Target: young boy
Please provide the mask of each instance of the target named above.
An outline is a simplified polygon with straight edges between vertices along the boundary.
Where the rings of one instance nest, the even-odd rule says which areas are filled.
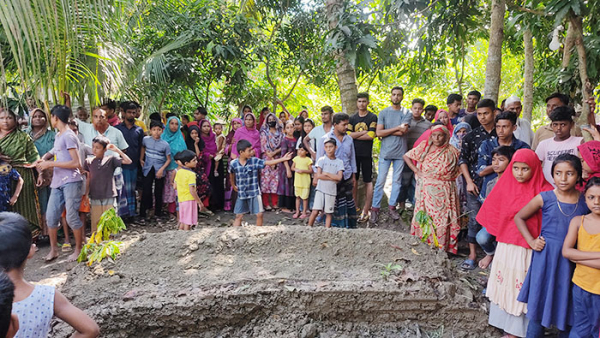
[[[0,270],[0,338],[4,337],[9,338],[14,337],[19,329],[19,324],[17,315],[12,313],[12,305],[14,297],[14,285],[6,273]]]
[[[0,212],[5,211],[9,211],[9,208],[15,204],[20,194],[24,184],[24,180],[17,171],[10,164],[7,157],[0,155]],[[16,187],[14,193],[10,195],[12,181],[17,181]]]
[[[140,158],[140,163],[142,167],[143,175],[143,186],[142,199],[140,209],[140,216],[145,219],[147,210],[152,208],[153,203],[152,198],[152,186],[154,183],[154,200],[155,216],[162,216],[163,193],[165,172],[171,160],[170,145],[160,138],[164,128],[163,124],[157,121],[151,121],[150,126],[150,130],[151,136],[144,137]]]
[[[194,170],[197,164],[197,157],[195,153],[189,150],[183,150],[175,155],[175,159],[179,166],[176,173],[174,180],[177,192],[179,207],[179,230],[190,230],[192,226],[196,225],[198,221],[198,207],[203,210],[204,206],[197,193],[196,185],[197,176]]]
[[[331,227],[332,217],[334,212],[337,189],[337,183],[343,179],[344,164],[342,160],[336,159],[335,154],[337,144],[334,139],[329,139],[324,142],[325,155],[318,159],[316,164],[317,170],[315,177],[318,180],[315,194],[315,198],[312,212],[310,216],[308,225],[313,226],[315,220],[320,211],[324,212],[326,216],[326,228]]]
[[[255,157],[255,152],[250,142],[246,140],[241,140],[237,143],[236,148],[240,156],[231,162],[230,167],[230,178],[232,187],[238,194],[234,209],[236,216],[234,226],[240,226],[244,213],[257,214],[256,226],[263,226],[263,212],[261,194],[258,178],[258,174],[264,167],[278,164],[291,159],[292,153],[288,153],[278,159],[266,161]]]
[[[303,144],[301,144],[297,150],[298,155],[292,160],[293,162],[291,170],[295,172],[294,183],[294,187],[296,198],[296,211],[292,218],[305,219],[308,215],[308,199],[310,194],[311,178],[312,171],[311,166],[313,162],[311,158],[307,156],[308,152]],[[300,205],[302,201],[303,206],[302,211],[303,209],[302,215],[300,215]]]
[[[5,270],[14,285],[14,301],[12,311],[19,319],[19,326],[18,332],[20,337],[47,337],[50,329],[51,320],[54,315],[73,327],[77,332],[76,337],[99,337],[99,327],[91,318],[82,311],[74,306],[58,291],[53,286],[34,285],[24,280],[24,271],[27,259],[32,258],[36,249],[32,241],[32,234],[27,220],[18,214],[3,211],[0,215],[0,270]]]
[[[571,108],[567,106],[562,106],[554,109],[550,114],[551,126],[555,137],[541,141],[535,150],[538,157],[543,163],[543,169],[544,175],[547,181],[556,187],[551,171],[551,169],[554,159],[561,154],[566,153],[577,155],[577,148],[583,141],[582,137],[571,136],[571,129],[574,125],[573,116],[575,116],[575,111]]]
[[[40,160],[36,163],[39,170],[53,168],[53,175],[51,185],[51,189],[46,216],[51,248],[49,254],[45,257],[46,261],[51,261],[58,257],[57,242],[57,236],[61,215],[64,208],[66,211],[66,218],[75,238],[76,250],[68,257],[68,261],[76,261],[82,248],[83,236],[83,224],[79,216],[79,212],[82,196],[82,176],[80,171],[81,163],[79,157],[79,140],[72,130],[68,126],[69,118],[72,113],[69,107],[62,105],[57,105],[51,111],[51,124],[58,129],[53,148],[56,160]]]
[[[481,204],[489,194],[507,168],[515,152],[513,148],[509,146],[499,146],[492,151],[492,166],[493,170],[498,176],[487,183],[485,195],[480,195]],[[496,241],[495,236],[490,235],[483,226],[476,236],[477,243],[481,246],[486,255],[478,264],[481,269],[486,269],[492,261],[496,246]]]
[[[111,144],[108,138],[102,135],[98,135],[93,139],[92,150],[94,157],[86,158],[84,164],[84,170],[88,172],[88,176],[86,188],[86,195],[90,197],[91,213],[91,227],[92,233],[97,230],[97,226],[103,212],[115,206],[115,200],[117,193],[114,177],[114,172],[116,168],[132,163],[131,159],[122,151],[113,144]],[[119,154],[120,158],[116,156],[105,156],[107,150],[113,151]]]

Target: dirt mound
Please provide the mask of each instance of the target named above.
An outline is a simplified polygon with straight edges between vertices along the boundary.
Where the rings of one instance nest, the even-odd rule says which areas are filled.
[[[324,337],[391,336],[406,337],[420,336],[423,331],[437,336],[484,337],[494,333],[488,326],[485,305],[478,302],[475,292],[452,270],[445,253],[430,248],[408,235],[392,231],[369,229],[348,230],[283,226],[267,227],[218,228],[209,227],[190,232],[173,231],[148,235],[133,235],[116,263],[104,263],[91,269],[81,265],[72,270],[63,291],[76,305],[86,310],[100,324],[104,337]],[[58,337],[68,333],[63,324],[54,330]]]

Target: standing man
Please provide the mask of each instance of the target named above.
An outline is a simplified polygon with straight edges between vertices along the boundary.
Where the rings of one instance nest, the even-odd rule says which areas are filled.
[[[332,226],[344,228],[356,228],[356,223],[357,219],[356,208],[352,193],[357,170],[356,161],[356,157],[353,139],[347,134],[347,130],[350,117],[344,113],[338,113],[333,116],[333,128],[319,140],[318,145],[317,159],[325,155],[324,146],[325,142],[330,139],[335,139],[337,146],[335,153],[335,158],[343,161],[344,169],[342,180],[337,185],[337,192]]]
[[[463,121],[469,123],[472,129],[474,129],[480,126],[477,117],[477,105],[480,100],[482,95],[479,91],[475,90],[471,91],[467,94],[467,105],[466,109],[461,109],[461,113],[465,115]]]
[[[206,108],[200,106],[195,110],[193,114],[194,118],[194,121],[188,123],[188,127],[195,126],[199,127],[200,125],[200,121],[207,119],[207,113],[208,115]]]
[[[124,185],[121,194],[120,199],[127,199],[127,213],[125,215],[130,218],[137,216],[136,209],[136,185],[139,162],[144,134],[143,129],[137,125],[136,115],[138,105],[134,102],[125,102],[121,104],[123,122],[115,127],[122,133],[123,137],[128,145],[126,152],[127,156],[132,160],[132,163],[127,165],[123,164],[122,166]]]
[[[403,155],[407,152],[406,138],[405,136],[409,128],[409,124],[412,116],[409,110],[401,106],[404,92],[402,87],[397,86],[391,89],[391,98],[392,106],[386,108],[380,112],[377,123],[376,136],[381,138],[381,142],[379,159],[378,176],[374,192],[373,203],[370,220],[373,225],[378,221],[380,205],[383,196],[383,192],[389,169],[393,164],[393,174],[392,189],[389,201],[389,209],[390,217],[394,220],[400,219],[399,215],[396,211],[397,200],[401,186],[401,179],[404,166]]]
[[[145,123],[142,119],[140,119],[142,107],[140,104],[134,101],[130,101],[133,102],[136,106],[135,121],[135,125],[141,127],[144,133],[147,133],[147,127]],[[124,115],[123,118],[124,119],[125,119]]]
[[[447,103],[448,113],[451,123],[453,126],[461,122],[463,117],[465,116],[465,112],[461,110],[462,102],[462,96],[458,94],[450,94],[447,99]]]
[[[570,100],[568,96],[564,94],[558,93],[554,93],[546,98],[546,113],[549,119],[550,115],[555,108],[564,106],[568,106]],[[535,132],[534,138],[531,146],[533,150],[536,150],[540,142],[547,139],[554,137],[554,132],[551,123],[550,124],[542,126]],[[581,130],[577,127],[575,125],[571,131],[571,135],[578,137],[582,137]]]
[[[116,111],[117,106],[115,101],[111,99],[106,99],[100,108],[104,110],[106,113],[106,118],[109,125],[114,127],[120,123],[119,117],[117,116]]]
[[[303,138],[303,142],[306,148],[312,156],[318,152],[318,148],[322,146],[320,140],[325,134],[330,132],[332,128],[332,124],[333,108],[329,106],[325,106],[321,108],[322,125],[315,127],[307,136]],[[316,140],[316,145],[317,149],[312,149],[309,141],[313,139]],[[316,159],[318,160],[318,156]]]
[[[425,103],[424,99],[417,98],[412,101],[411,112],[411,118],[408,131],[406,135],[407,145],[407,152],[413,148],[416,141],[423,133],[431,127],[432,123],[425,119],[422,115],[424,109]],[[401,186],[398,200],[399,204],[399,209],[403,210],[407,199],[414,205],[414,195],[416,186],[416,182],[414,178],[414,172],[407,166],[403,168]]]
[[[358,203],[357,195],[358,185],[358,180],[362,171],[362,178],[365,186],[366,194],[364,206],[358,222],[363,222],[368,219],[373,197],[373,186],[372,179],[373,161],[372,152],[378,117],[367,109],[369,102],[369,97],[368,93],[358,93],[357,98],[357,106],[358,112],[350,117],[348,128],[348,133],[354,141],[354,146],[356,154],[356,162],[357,170],[353,190],[353,200]]]
[[[467,211],[469,215],[467,240],[469,244],[470,254],[468,258],[461,266],[464,269],[473,269],[475,266],[476,250],[477,246],[476,236],[481,227],[476,220],[477,214],[481,205],[479,198],[479,193],[483,179],[479,174],[478,160],[479,154],[478,150],[483,142],[496,137],[495,114],[495,101],[488,99],[483,99],[478,103],[477,110],[477,117],[481,125],[464,136],[462,143],[462,147],[459,159],[459,165],[463,176],[467,183]],[[488,266],[492,259],[486,262],[484,267],[480,264],[483,269]]]
[[[505,110],[513,113],[516,117],[516,129],[514,133],[514,137],[524,142],[528,145],[532,144],[534,138],[534,134],[531,128],[531,124],[528,120],[520,118],[522,110],[522,104],[520,98],[516,96],[512,96],[507,98],[505,102]]]

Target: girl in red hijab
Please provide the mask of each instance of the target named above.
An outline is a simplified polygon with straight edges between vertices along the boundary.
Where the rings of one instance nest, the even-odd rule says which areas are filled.
[[[507,173],[502,176],[494,188],[489,194],[476,217],[477,221],[491,234],[495,236],[498,242],[489,277],[486,294],[490,301],[489,324],[504,330],[510,336],[525,337],[529,320],[525,315],[527,304],[516,301],[532,260],[532,250],[519,231],[514,221],[515,215],[534,197],[541,192],[552,190],[553,186],[545,180],[540,162],[535,152],[529,149],[520,149],[514,155],[507,169]],[[541,227],[541,210],[526,221],[527,228],[534,238],[539,236]]]
[[[600,141],[592,140],[594,141],[589,141],[582,144],[577,147],[579,151],[582,160],[583,174],[583,180],[582,184],[578,186],[578,190],[583,191],[587,181],[593,177],[600,177]]]

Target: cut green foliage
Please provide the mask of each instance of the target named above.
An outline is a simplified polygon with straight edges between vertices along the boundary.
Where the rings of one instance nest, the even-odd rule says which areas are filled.
[[[437,230],[432,218],[428,215],[426,211],[421,210],[416,213],[416,220],[420,227],[422,232],[421,241],[425,244],[430,235],[433,239],[433,244],[437,247],[439,247],[439,243],[436,232]]]
[[[88,242],[84,245],[78,258],[78,262],[86,261],[88,266],[90,266],[96,262],[100,262],[107,257],[113,261],[120,252],[119,245],[122,243],[110,240],[111,236],[117,234],[121,231],[127,229],[121,218],[115,212],[114,208],[111,208],[103,213],[98,224],[97,231],[92,234]]]

